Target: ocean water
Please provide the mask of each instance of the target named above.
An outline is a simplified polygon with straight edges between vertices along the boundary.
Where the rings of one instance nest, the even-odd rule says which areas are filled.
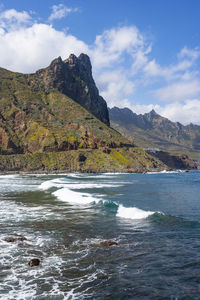
[[[20,175],[0,175],[0,299],[35,299],[39,300],[82,299],[200,299],[200,172],[194,171],[188,173],[184,172],[144,174],[83,174],[37,175],[30,174]],[[12,237],[17,238],[17,234],[25,236],[27,240],[23,241],[7,242],[5,238]],[[29,267],[28,262],[33,258],[38,258],[42,261],[38,267]],[[110,247],[102,246],[101,241],[112,241],[118,244]]]

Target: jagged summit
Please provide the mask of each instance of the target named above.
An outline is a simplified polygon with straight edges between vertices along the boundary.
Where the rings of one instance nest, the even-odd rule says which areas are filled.
[[[110,125],[108,111],[106,101],[100,96],[92,75],[92,68],[89,56],[83,53],[76,57],[73,53],[67,59],[63,61],[61,57],[54,59],[48,67],[43,69],[38,70],[35,74],[41,82],[43,82],[45,89],[48,90],[53,88],[57,89],[77,102],[98,118],[107,125]],[[33,74],[29,75],[31,81],[31,75]]]
[[[68,65],[72,67],[73,66],[79,63],[90,73],[91,76],[92,74],[92,67],[90,59],[88,55],[83,53],[81,53],[77,58],[74,54],[70,54],[69,59],[68,57],[65,61],[64,59],[64,63],[68,63]]]
[[[158,115],[154,109],[153,109],[148,113],[155,116],[156,115]]]
[[[145,117],[146,115],[147,119],[156,119],[162,117],[157,113],[156,112],[153,108],[149,113],[144,114]]]

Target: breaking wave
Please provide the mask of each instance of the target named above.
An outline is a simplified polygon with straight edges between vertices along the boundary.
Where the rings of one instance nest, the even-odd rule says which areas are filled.
[[[62,178],[58,178],[46,181],[40,184],[39,189],[45,191],[47,191],[53,188],[57,190],[52,192],[52,195],[56,197],[60,201],[65,202],[72,205],[95,205],[99,203],[103,205],[104,209],[113,210],[114,208],[117,217],[135,220],[145,219],[157,212],[143,210],[136,207],[125,207],[115,201],[108,201],[104,199],[100,196],[93,193],[81,192],[79,190],[90,189],[115,188],[123,185],[123,182],[117,183],[114,184],[108,181],[97,183],[99,182],[75,181],[77,178],[81,178],[84,176],[81,174],[69,174],[71,175]],[[105,177],[115,176],[112,174],[103,174],[99,175],[88,175],[92,178],[100,176]]]
[[[99,200],[91,195],[86,193],[80,193],[69,190],[71,189],[66,188],[62,188],[52,193],[53,195],[57,197],[60,201],[67,202],[74,204],[83,205],[88,204],[95,203],[99,202],[100,198]]]
[[[136,207],[124,207],[123,205],[119,205],[117,213],[117,216],[123,218],[133,219],[135,220],[144,219],[152,215],[157,212],[149,211],[147,211],[140,209]]]

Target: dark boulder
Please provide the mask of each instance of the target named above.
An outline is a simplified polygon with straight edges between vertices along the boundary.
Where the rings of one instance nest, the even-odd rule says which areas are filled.
[[[114,246],[118,245],[118,243],[113,241],[101,241],[100,244],[101,246],[106,247]]]
[[[13,236],[5,238],[5,241],[9,243],[20,242],[18,241],[22,242],[28,239],[25,239],[27,238],[22,235],[18,234],[13,234]]]
[[[34,258],[30,260],[28,264],[30,267],[39,266],[40,262],[40,260],[36,258]]]
[[[5,241],[9,243],[17,242],[16,241],[16,239],[12,237],[9,237],[5,238]]]

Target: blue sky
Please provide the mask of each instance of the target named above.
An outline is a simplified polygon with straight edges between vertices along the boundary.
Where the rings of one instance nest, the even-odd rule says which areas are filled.
[[[30,73],[48,65],[52,59],[61,55],[64,60],[71,53],[78,55],[83,51],[90,56],[93,67],[93,74],[101,94],[105,99],[110,107],[114,106],[127,107],[138,113],[148,112],[153,108],[159,113],[174,121],[179,121],[185,124],[192,123],[200,124],[200,75],[199,71],[200,61],[200,20],[199,16],[200,6],[200,1],[196,0],[122,0],[69,0],[65,1],[41,0],[30,1],[24,0],[1,0],[0,5],[0,66],[15,71]]]

